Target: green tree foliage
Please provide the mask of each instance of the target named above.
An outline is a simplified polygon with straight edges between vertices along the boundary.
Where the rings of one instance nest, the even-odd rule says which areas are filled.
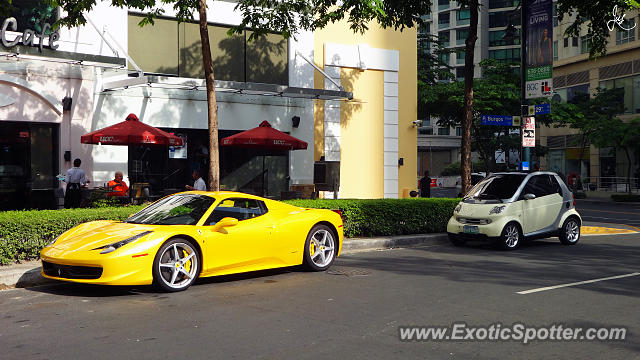
[[[640,118],[625,122],[616,116],[624,111],[621,89],[607,90],[599,89],[593,97],[586,95],[578,98],[569,103],[554,103],[551,117],[556,126],[563,127],[569,127],[580,131],[582,138],[582,148],[584,148],[587,140],[596,147],[603,148],[610,147],[624,151],[627,161],[627,183],[630,184],[632,160],[630,155],[635,151],[640,151]],[[631,193],[631,187],[627,186],[628,192]]]
[[[608,21],[614,19],[613,9],[616,5],[618,16],[620,16],[627,10],[640,8],[640,4],[635,0],[557,0],[559,21],[561,22],[568,17],[573,20],[565,33],[565,37],[576,37],[580,36],[580,30],[586,27],[591,44],[590,53],[590,58],[596,58],[604,55],[607,51],[606,47],[611,32],[608,27]]]
[[[498,115],[519,115],[520,88],[519,76],[512,64],[499,64],[494,60],[484,60],[480,65],[482,69],[483,77],[474,80],[474,93],[473,120],[471,126],[471,150],[478,152],[488,170],[494,169],[495,151],[500,149],[506,151],[520,148],[520,134],[509,135],[509,127],[499,126],[487,126],[481,125],[481,114]],[[433,116],[438,117],[438,124],[442,126],[455,127],[460,126],[463,118],[464,108],[464,82],[448,82],[430,86],[422,92],[419,102],[426,112]]]

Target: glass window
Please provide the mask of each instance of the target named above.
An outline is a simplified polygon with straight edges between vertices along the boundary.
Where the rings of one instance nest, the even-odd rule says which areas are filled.
[[[178,194],[161,199],[133,215],[125,221],[129,223],[157,225],[195,225],[211,206],[215,200],[214,198],[206,195],[187,194]]]
[[[439,56],[440,60],[446,64],[449,64],[450,54],[448,53],[440,53]]]
[[[450,45],[450,32],[448,31],[443,31],[438,33],[438,40],[443,44],[441,45],[446,47]]]
[[[215,77],[216,79],[241,82],[245,81],[245,43],[244,35],[236,35],[229,37],[226,33],[228,28],[210,25],[208,29]],[[202,59],[201,44],[199,25],[195,23],[181,23],[179,26],[179,74],[181,77],[198,78],[204,78],[204,71]],[[152,28],[155,26],[147,26],[146,27]],[[143,67],[143,70],[147,71],[147,69]]]
[[[178,24],[176,21],[164,19],[155,19],[155,24],[141,27],[138,24],[144,17],[130,14],[128,18],[128,44],[129,54],[145,72],[173,75],[179,75],[179,61],[180,57],[178,45]],[[150,41],[150,39],[162,39],[162,41]],[[131,65],[129,69],[134,69]]]
[[[456,136],[462,136],[462,128],[460,127],[456,127]]]
[[[211,214],[205,223],[207,225],[213,225],[222,219],[226,217],[234,218],[240,221],[251,219],[265,214],[267,211],[265,204],[261,201],[253,199],[239,198],[233,198],[227,199],[221,201]]]
[[[573,47],[577,47],[578,45],[578,37],[572,37],[572,45]]]
[[[633,108],[633,77],[626,77],[624,78],[615,79],[615,85],[614,85],[616,89],[622,89],[623,93],[622,97],[623,99],[625,109],[625,113],[630,113]]]
[[[465,43],[468,36],[469,30],[467,29],[460,29],[456,30],[456,45],[460,45]]]
[[[556,187],[552,185],[551,180],[548,175],[537,175],[532,177],[531,177],[525,186],[521,194],[522,195],[531,193],[537,197],[541,197],[545,196],[550,195],[557,192]]]
[[[635,22],[631,19],[627,19],[617,28],[616,33],[616,45],[625,44],[635,40]],[[623,30],[621,27],[625,28],[631,30]]]
[[[503,11],[499,12],[494,12],[489,14],[489,28],[496,27],[504,27],[508,25],[509,21],[514,25],[520,25],[520,14],[513,15],[511,11]]]
[[[438,27],[440,28],[444,28],[449,27],[450,21],[450,17],[449,12],[444,12],[446,13],[442,13],[438,14]]]
[[[553,61],[557,61],[558,59],[558,41],[554,41],[553,44]]]
[[[559,21],[557,9],[557,4],[555,3],[553,3],[552,11],[553,25],[555,27],[557,27],[559,23]]]
[[[564,38],[564,46],[565,48],[568,47],[568,38]]]
[[[456,51],[456,63],[459,64],[464,64],[465,62],[465,50],[460,50],[460,49]]]
[[[470,11],[469,9],[465,9],[463,10],[458,10],[456,13],[456,24],[459,25],[465,25],[470,23]]]
[[[269,34],[264,37],[251,41],[246,42],[246,82],[268,83],[286,85],[288,84],[288,46],[287,41],[281,34]],[[246,38],[248,39],[252,32],[246,30]]]
[[[13,1],[12,4],[8,5],[10,16],[15,18],[17,23],[17,31],[22,32],[27,29],[31,29],[39,33],[42,31],[42,27],[44,23],[48,23],[52,26],[58,19],[58,9],[42,0],[21,0],[17,1]],[[46,34],[51,33],[48,30]]]
[[[503,63],[516,62],[520,62],[520,48],[508,48],[510,49],[489,50],[489,56],[491,59],[495,59]]]
[[[464,79],[464,67],[457,67],[456,70],[456,80],[459,81],[463,81]]]
[[[490,0],[489,3],[489,8],[492,9],[501,8],[514,7],[518,5],[519,1],[520,0]]]
[[[465,198],[464,200],[474,198],[482,200],[488,199],[491,200],[499,200],[511,198],[517,190],[526,176],[525,174],[501,174],[497,175],[494,175],[487,178],[475,185]]]
[[[557,193],[562,196],[563,196],[563,194],[562,189],[555,176],[551,175],[547,175],[551,184],[551,189],[552,193]]]
[[[450,0],[438,0],[438,10],[443,10],[449,8],[450,2]]]
[[[505,30],[490,31],[489,34],[489,46],[499,46],[512,45],[516,45],[520,44],[520,29],[516,29],[515,38],[511,40],[504,39],[506,34]]]
[[[448,127],[442,127],[438,128],[438,135],[450,135],[450,128]]]
[[[589,88],[590,88],[589,84],[584,84],[582,85],[578,85],[570,87],[565,90],[567,90],[566,101],[570,103],[575,103],[586,100],[589,96]]]
[[[637,75],[633,77],[633,110],[632,112],[636,114],[640,114],[640,75]]]

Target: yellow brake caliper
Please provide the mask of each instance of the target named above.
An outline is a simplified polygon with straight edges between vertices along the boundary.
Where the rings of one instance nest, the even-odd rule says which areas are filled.
[[[315,254],[316,250],[315,242],[313,241],[311,241],[310,244],[310,255],[313,256]]]

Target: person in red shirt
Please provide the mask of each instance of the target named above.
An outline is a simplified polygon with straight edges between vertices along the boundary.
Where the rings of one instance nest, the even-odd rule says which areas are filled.
[[[118,170],[115,174],[115,179],[108,182],[108,187],[110,191],[107,195],[107,197],[113,197],[115,196],[119,197],[123,197],[128,196],[128,191],[129,189],[127,185],[123,180],[123,173]]]

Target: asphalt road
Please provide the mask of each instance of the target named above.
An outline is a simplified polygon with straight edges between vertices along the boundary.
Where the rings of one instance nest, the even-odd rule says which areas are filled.
[[[630,225],[640,229],[640,204],[634,203],[621,203],[597,201],[593,201],[578,199],[580,200],[576,200],[576,208],[585,222],[589,221],[593,222]]]
[[[482,244],[459,248],[447,245],[358,253],[341,257],[329,273],[310,273],[289,269],[202,280],[185,292],[169,294],[157,293],[148,288],[104,287],[65,284],[0,291],[0,350],[2,359],[167,359],[171,358],[192,359],[328,359],[636,359],[640,358],[640,325],[638,313],[640,290],[640,275],[521,295],[519,291],[640,271],[640,239],[637,235],[584,237],[578,246],[563,246],[555,239],[535,242],[514,252],[502,252]],[[400,342],[398,336],[398,325],[449,325],[455,322],[486,326],[498,322],[507,325],[520,322],[530,326],[549,326],[560,323],[578,327],[628,327],[627,340],[611,342],[535,342],[525,345],[518,342]]]

